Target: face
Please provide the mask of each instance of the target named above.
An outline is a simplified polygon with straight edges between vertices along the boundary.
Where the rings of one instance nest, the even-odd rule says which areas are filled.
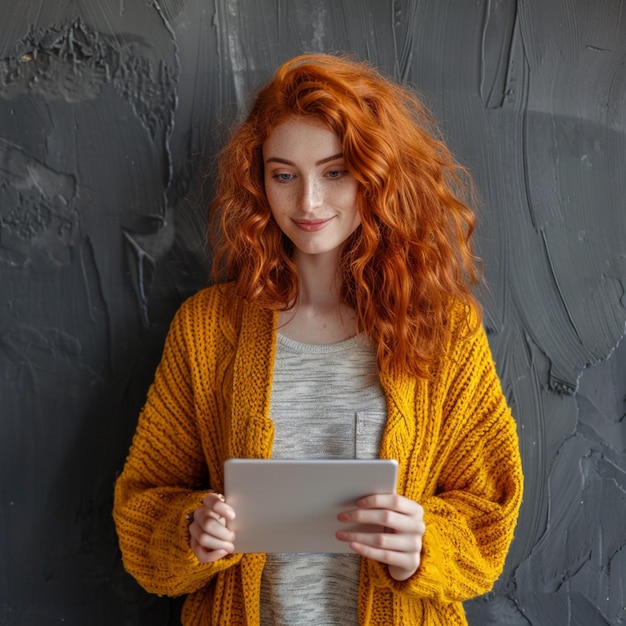
[[[304,255],[321,255],[336,259],[344,243],[361,222],[357,207],[357,182],[347,170],[338,136],[321,121],[293,117],[276,127],[263,145],[265,191],[274,219],[282,231],[295,246],[294,258],[296,262]]]

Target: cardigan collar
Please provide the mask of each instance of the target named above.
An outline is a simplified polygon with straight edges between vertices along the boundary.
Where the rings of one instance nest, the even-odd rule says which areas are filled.
[[[275,427],[269,417],[270,399],[275,354],[276,330],[278,316],[276,312],[264,309],[244,301],[240,309],[240,317],[237,321],[238,333],[233,375],[233,403],[231,417],[231,427],[238,437],[230,437],[230,456],[236,458],[270,458]]]
[[[236,323],[238,333],[233,376],[233,398],[237,399],[232,406],[231,427],[240,436],[231,438],[230,456],[240,458],[270,458],[273,444],[274,424],[269,417],[270,401],[277,336],[278,313],[243,301]],[[415,398],[419,381],[401,372],[393,371],[379,376],[386,398],[388,415],[379,453],[380,458],[395,458],[400,460],[399,455],[406,454],[406,441],[416,441],[416,422],[414,412]]]

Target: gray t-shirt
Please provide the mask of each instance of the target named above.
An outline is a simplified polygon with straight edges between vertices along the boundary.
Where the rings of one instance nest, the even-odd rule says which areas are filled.
[[[376,458],[387,415],[385,400],[379,380],[375,353],[368,341],[360,336],[336,344],[314,345],[298,343],[279,334],[274,369],[270,415],[276,426],[272,458]],[[261,592],[261,624],[280,626],[353,626],[358,623],[357,609],[360,557],[355,554],[269,554],[262,577]]]

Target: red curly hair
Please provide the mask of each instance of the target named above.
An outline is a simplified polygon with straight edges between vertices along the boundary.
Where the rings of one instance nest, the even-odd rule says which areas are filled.
[[[264,190],[262,146],[275,127],[290,117],[314,117],[326,123],[339,137],[348,171],[358,181],[358,208],[362,223],[344,245],[340,263],[343,301],[356,310],[357,331],[367,334],[377,348],[378,367],[384,372],[397,368],[408,374],[427,378],[438,351],[443,347],[451,301],[464,303],[477,328],[481,310],[470,288],[480,279],[477,257],[472,253],[471,236],[477,219],[466,203],[473,189],[466,170],[454,162],[429,114],[411,91],[388,80],[367,64],[332,55],[313,54],[296,57],[282,65],[257,95],[251,110],[220,154],[216,195],[210,209],[216,229],[214,276],[234,280],[236,294],[263,307],[282,310],[292,308],[298,296],[298,274],[292,259],[293,247],[275,223]]]

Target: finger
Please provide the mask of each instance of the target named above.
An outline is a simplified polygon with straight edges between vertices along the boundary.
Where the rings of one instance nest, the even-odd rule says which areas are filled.
[[[223,541],[234,542],[235,533],[226,526],[224,524],[222,520],[218,520],[210,518],[204,523],[190,526],[190,534],[199,539],[201,534],[209,535],[219,540]]]
[[[235,518],[235,513],[232,508],[222,503],[219,503],[220,505],[217,510],[213,510],[206,504],[204,504],[187,517],[190,522],[190,527],[195,524],[204,532],[210,532],[209,528],[212,522],[218,522],[223,528],[228,523],[226,522]]]
[[[224,518],[227,522],[235,518],[235,511],[226,503],[223,494],[211,493],[204,497],[203,504],[207,509],[215,514],[213,517],[220,518]]]
[[[411,516],[391,510],[385,509],[357,509],[343,512],[338,515],[338,520],[345,523],[352,523],[373,525],[388,529],[389,533],[400,533],[423,534],[425,529],[423,521],[420,517]]]
[[[202,503],[211,508],[218,502],[225,502],[225,498],[221,493],[211,492],[204,496]]]
[[[233,552],[234,549],[226,548],[219,548],[215,550],[211,550],[201,545],[196,541],[193,538],[190,543],[192,550],[200,562],[207,563],[216,561],[224,557]]]
[[[231,542],[234,538],[234,533],[227,528],[225,518],[221,517],[215,512],[208,509],[206,505],[203,505],[190,516],[189,532],[191,536],[199,540],[202,534],[206,534],[214,536],[218,539]]]
[[[405,534],[385,533],[387,532],[375,533],[341,530],[336,533],[336,537],[340,540],[351,544],[354,543],[370,548],[376,552],[395,553],[420,553],[422,546],[422,536],[411,533]],[[387,556],[382,562],[388,563]]]
[[[206,531],[196,523],[191,524],[189,528],[190,538],[190,543],[194,542],[205,549],[210,551],[220,549],[224,549],[231,552],[234,544],[235,534],[217,521],[213,520]]]
[[[234,550],[234,545],[232,542],[219,539],[210,535],[203,534],[196,537],[192,537],[189,544],[197,546],[206,552],[210,552],[218,550],[223,550],[227,553],[232,553]]]
[[[208,532],[209,525],[213,522],[216,522],[223,526],[226,526],[227,521],[225,517],[214,511],[208,510],[207,511],[206,506],[197,516],[198,522],[202,529]]]
[[[415,551],[397,551],[375,546],[357,541],[352,541],[350,544],[351,549],[368,558],[388,565],[407,568],[419,562],[420,553]]]
[[[353,551],[362,556],[387,565],[390,573],[393,578],[397,580],[405,580],[414,574],[420,565],[421,557],[421,552],[400,552],[387,550],[375,547],[359,542],[351,542],[350,547]]]
[[[406,515],[419,517],[423,515],[423,508],[415,501],[397,494],[375,494],[359,499],[356,503],[357,508],[382,509],[389,509]]]

